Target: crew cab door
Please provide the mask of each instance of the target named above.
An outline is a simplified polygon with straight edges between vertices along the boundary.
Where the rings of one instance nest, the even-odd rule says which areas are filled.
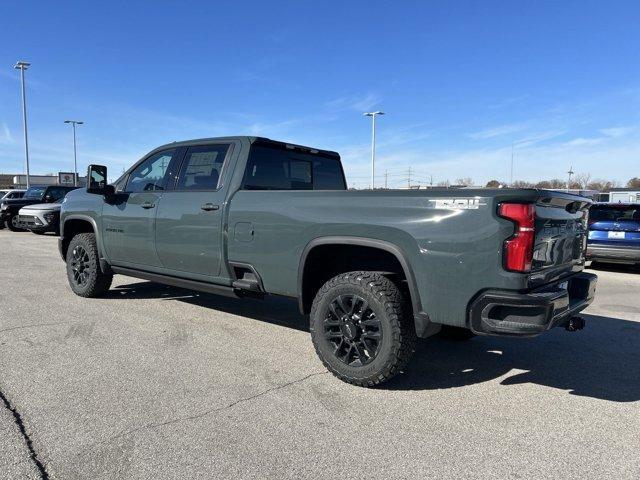
[[[164,192],[158,208],[156,220],[156,247],[158,256],[163,267],[171,274],[198,279],[205,277],[214,277],[219,276],[222,252],[223,205],[225,200],[226,189],[222,189],[221,180],[224,167],[232,150],[232,144],[226,143],[188,146],[180,166],[175,184]]]
[[[155,237],[155,219],[158,206],[173,171],[174,160],[177,155],[177,149],[168,149],[152,154],[140,162],[130,173],[123,191],[116,194],[113,199],[104,203],[102,218],[102,231],[104,246],[109,260],[114,263],[128,265],[142,269],[146,267],[160,267],[160,261],[156,252]]]

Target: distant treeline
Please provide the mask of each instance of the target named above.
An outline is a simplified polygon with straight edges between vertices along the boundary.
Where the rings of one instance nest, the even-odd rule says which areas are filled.
[[[595,190],[601,192],[607,192],[613,188],[617,188],[623,185],[619,182],[614,180],[592,179],[590,174],[577,174],[571,178],[569,185],[569,189]],[[519,188],[532,188],[530,187],[549,189],[556,189],[567,188],[567,180],[557,179],[539,181],[537,183],[518,180],[513,182],[512,187]],[[635,177],[626,182],[626,187],[640,189],[640,178]],[[508,182],[503,182],[496,180],[490,180],[485,187],[494,188],[502,186],[509,186]],[[470,178],[456,180],[456,183],[462,185],[474,185]]]

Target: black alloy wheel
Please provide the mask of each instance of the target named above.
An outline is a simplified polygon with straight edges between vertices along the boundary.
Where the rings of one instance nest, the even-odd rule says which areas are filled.
[[[310,332],[316,352],[327,369],[341,380],[359,386],[370,387],[378,385],[390,379],[402,371],[412,356],[416,341],[416,334],[410,305],[398,285],[379,272],[353,271],[335,276],[326,282],[316,294],[310,311]]]
[[[329,305],[324,322],[325,336],[334,348],[334,355],[347,365],[359,366],[369,364],[376,356],[380,347],[383,333],[380,322],[366,300],[360,296],[352,294],[344,294],[336,297]]]
[[[89,277],[89,275],[93,274],[92,266],[90,260],[89,255],[82,245],[78,245],[72,250],[71,265],[71,269],[73,273],[73,282],[79,287],[83,287],[87,285]]]
[[[105,294],[109,289],[111,285],[113,274],[109,271],[103,272],[100,264],[97,243],[94,233],[83,233],[74,236],[71,240],[66,253],[66,267],[69,284],[72,290],[78,295],[84,297],[99,297]]]

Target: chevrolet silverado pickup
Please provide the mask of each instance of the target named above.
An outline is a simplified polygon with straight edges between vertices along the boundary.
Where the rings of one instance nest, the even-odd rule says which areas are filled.
[[[226,137],[177,142],[158,147],[135,164],[113,184],[108,183],[106,166],[89,165],[87,189],[70,192],[62,202],[60,249],[71,289],[79,296],[97,297],[109,290],[114,273],[190,289],[237,297],[261,297],[268,294],[296,297],[302,314],[309,315],[311,339],[324,366],[341,380],[361,386],[374,386],[391,378],[407,366],[418,337],[428,337],[437,333],[461,340],[475,335],[534,336],[560,325],[571,331],[581,328],[584,321],[575,315],[593,301],[597,277],[584,271],[589,199],[559,192],[529,189],[348,190],[338,153],[253,137]]]

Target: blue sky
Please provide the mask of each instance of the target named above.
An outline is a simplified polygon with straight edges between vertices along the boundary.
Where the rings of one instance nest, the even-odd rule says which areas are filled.
[[[23,146],[18,75],[13,63],[22,59],[32,62],[27,78],[32,173],[72,170],[71,131],[62,121],[70,117],[87,122],[77,131],[80,169],[91,163],[107,163],[113,177],[155,146],[175,140],[234,134],[254,134],[338,151],[342,154],[350,186],[368,186],[370,122],[361,112],[377,108],[389,113],[378,121],[378,184],[383,182],[382,173],[388,170],[391,187],[404,183],[410,166],[415,180],[423,182],[470,177],[478,184],[493,178],[508,180],[512,143],[515,151],[515,178],[533,181],[551,177],[565,178],[569,165],[577,172],[624,182],[640,172],[640,3],[636,1],[454,1],[384,2],[380,1],[202,2],[36,2],[25,0],[4,4],[0,41],[0,172],[23,172]]]

